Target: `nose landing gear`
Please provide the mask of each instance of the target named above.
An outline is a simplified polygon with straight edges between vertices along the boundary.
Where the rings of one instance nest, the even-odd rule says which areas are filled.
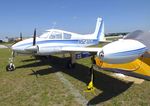
[[[15,65],[12,63],[11,63],[7,65],[6,68],[7,71],[14,71],[15,69]]]
[[[14,71],[15,69],[15,65],[13,63],[14,56],[14,52],[12,52],[12,56],[13,57],[9,58],[9,63],[6,67],[6,70],[9,71]]]

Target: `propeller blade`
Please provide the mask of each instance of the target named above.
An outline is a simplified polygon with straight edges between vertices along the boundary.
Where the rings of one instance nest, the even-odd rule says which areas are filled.
[[[20,39],[22,42],[22,33],[20,31]]]
[[[34,30],[33,41],[33,46],[37,45],[36,44],[36,29]]]

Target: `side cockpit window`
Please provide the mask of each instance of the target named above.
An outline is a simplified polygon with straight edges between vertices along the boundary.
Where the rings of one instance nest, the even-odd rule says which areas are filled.
[[[61,32],[53,31],[49,37],[49,39],[62,39],[62,33]]]
[[[65,33],[64,34],[64,39],[71,39],[71,34]]]

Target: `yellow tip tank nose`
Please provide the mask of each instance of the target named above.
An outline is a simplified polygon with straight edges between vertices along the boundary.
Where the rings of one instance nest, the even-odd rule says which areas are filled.
[[[121,64],[110,64],[103,62],[98,58],[95,58],[96,62],[96,65],[102,68],[119,69],[121,69],[125,72],[131,73],[131,75],[132,77],[132,74],[136,74],[141,75],[143,79],[147,79],[150,80],[150,58],[144,57],[140,57],[140,58],[135,60],[135,61],[129,63]]]

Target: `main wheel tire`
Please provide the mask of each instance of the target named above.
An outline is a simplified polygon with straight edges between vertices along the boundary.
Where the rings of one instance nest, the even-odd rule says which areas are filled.
[[[6,70],[9,71],[14,71],[15,69],[15,68],[14,64],[10,65],[12,64],[8,64],[6,67]]]

